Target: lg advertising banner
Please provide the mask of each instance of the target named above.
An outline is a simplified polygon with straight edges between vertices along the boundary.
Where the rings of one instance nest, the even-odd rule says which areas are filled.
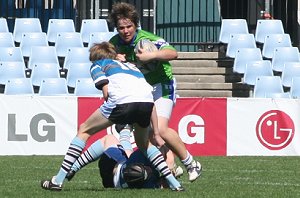
[[[236,155],[252,155],[281,156],[291,156],[300,154],[300,101],[291,99],[278,99],[236,98],[228,98],[227,107],[227,156]]]
[[[0,155],[64,155],[72,138],[76,135],[77,129],[77,97],[52,97],[16,96],[0,95]]]
[[[170,123],[170,127],[177,131],[188,149],[194,156],[207,155],[226,155],[226,98],[206,98],[201,99],[197,98],[179,98],[174,109]],[[103,100],[99,100],[98,98],[78,98],[78,123],[80,124],[85,121],[85,119],[103,103]],[[117,134],[111,127],[93,136],[88,142],[89,145],[96,140],[104,136],[105,134],[110,133]]]

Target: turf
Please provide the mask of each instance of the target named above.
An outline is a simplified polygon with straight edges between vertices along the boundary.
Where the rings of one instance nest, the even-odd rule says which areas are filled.
[[[97,167],[97,163],[93,163],[78,172],[71,182],[65,182],[63,191],[59,192],[46,191],[40,188],[40,180],[51,177],[52,175],[56,174],[62,161],[63,156],[0,156],[0,198],[11,197],[79,197],[134,197],[138,198],[147,197],[190,197],[188,198],[197,197],[225,198],[264,197],[284,198],[291,197],[300,197],[300,157],[198,157],[203,166],[203,174],[199,179],[192,183],[188,182],[186,173],[179,179],[186,190],[183,192],[175,192],[165,189],[152,189],[136,190],[124,189],[120,190],[114,189],[103,189]]]

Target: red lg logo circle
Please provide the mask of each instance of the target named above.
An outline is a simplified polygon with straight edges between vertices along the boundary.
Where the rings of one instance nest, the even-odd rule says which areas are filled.
[[[288,145],[289,145],[292,140],[294,136],[294,132],[295,130],[293,120],[285,113],[281,111],[277,110],[272,110],[263,114],[259,119],[256,126],[256,133],[258,138],[262,145],[271,150],[279,150],[284,148]]]

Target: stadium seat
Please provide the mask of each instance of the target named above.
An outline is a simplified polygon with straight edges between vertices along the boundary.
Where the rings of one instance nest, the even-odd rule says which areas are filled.
[[[243,83],[254,86],[256,81],[257,77],[262,76],[273,76],[273,72],[271,64],[272,63],[268,60],[262,60],[260,61],[251,61],[246,64],[246,67],[243,80]]]
[[[69,65],[75,63],[88,63],[92,64],[89,59],[89,52],[88,48],[82,47],[71,47],[73,48],[69,48],[65,57],[64,61],[63,68],[67,70],[69,69]]]
[[[8,26],[6,18],[0,18],[0,32],[9,32]]]
[[[242,48],[237,50],[236,55],[234,61],[233,67],[233,71],[237,73],[244,74],[247,62],[252,61],[259,61],[263,60],[261,53],[261,50],[258,48]]]
[[[12,33],[10,32],[0,32],[0,47],[15,47],[15,45]]]
[[[11,61],[14,62],[23,62],[25,64],[22,52],[20,48],[21,47],[0,47],[0,62],[7,62]]]
[[[29,77],[33,80],[32,81],[33,86],[40,86],[42,80],[46,78],[60,78],[59,68],[60,68],[59,64],[55,63],[36,63],[32,69],[31,76]]]
[[[285,62],[284,65],[284,67],[281,75],[282,81],[283,86],[286,87],[290,87],[292,82],[293,77],[300,77],[300,62]]]
[[[54,63],[59,64],[58,56],[57,56],[55,47],[53,46],[33,46],[31,49],[31,54],[30,54],[28,63],[27,67],[30,69],[32,69],[35,63]]]
[[[265,98],[274,98],[272,99],[279,98],[286,98],[290,99],[291,97],[290,93],[288,92],[284,92],[282,93],[266,93]]]
[[[67,53],[69,48],[74,47],[84,47],[80,33],[76,32],[62,32],[57,34],[57,39],[55,45],[56,51],[58,56],[61,57],[65,57]]]
[[[106,19],[83,19],[81,24],[80,33],[82,37],[82,39],[84,43],[88,43],[89,41],[90,35],[91,33],[96,31],[99,32],[107,32],[109,31],[108,26]]]
[[[272,62],[272,67],[273,71],[282,72],[284,67],[284,64],[287,62],[300,62],[300,60],[299,51],[297,47],[277,47],[279,48],[275,48],[273,57]]]
[[[112,37],[117,34],[115,33],[117,32],[94,32],[90,34],[90,36],[88,44],[88,48],[89,48],[96,43],[100,43],[105,41],[109,41],[111,37]]]
[[[247,22],[245,19],[222,19],[221,24],[219,39],[220,44],[221,43],[228,44],[230,37],[231,34],[248,34],[249,32]]]
[[[46,33],[42,32],[26,32],[28,33],[23,33],[22,36],[20,43],[20,47],[22,51],[23,56],[25,57],[29,57],[31,52],[31,47],[34,46],[48,46],[47,36]]]
[[[92,78],[80,78],[76,80],[76,83],[74,91],[74,95],[79,96],[92,96],[103,97],[102,91],[97,89],[95,86],[94,82],[93,82]]]
[[[257,48],[255,40],[253,34],[231,34],[230,37],[227,47],[226,54],[226,56],[231,58],[235,58],[237,50],[243,48]]]
[[[278,76],[259,76],[261,77],[257,77],[254,87],[254,91],[253,96],[255,98],[265,98],[267,94],[274,93],[282,93],[284,92],[281,78]]]
[[[264,45],[263,43],[262,53],[263,57],[268,59],[272,59],[273,57],[274,52],[275,48],[280,47],[292,47],[290,36],[289,34],[269,34],[271,35],[266,35]]]
[[[267,35],[274,34],[284,34],[284,30],[283,25],[281,20],[275,19],[271,20],[263,19],[258,19],[257,22],[255,32],[255,38],[256,42],[264,44],[263,43],[265,42],[265,38]]]
[[[74,23],[72,19],[49,19],[47,33],[47,39],[49,43],[54,43],[56,42],[57,34],[61,32],[75,32],[75,27]]]
[[[4,94],[7,95],[33,95],[34,93],[33,87],[30,78],[14,78],[7,80],[7,81],[5,85]]]
[[[40,85],[39,92],[38,94],[41,96],[64,96],[69,94],[65,78],[46,78],[42,80]]]
[[[14,39],[15,42],[20,43],[22,36],[23,33],[28,32],[42,32],[41,24],[39,18],[16,18],[15,20],[13,33]]]
[[[15,62],[9,61],[11,62],[0,62],[0,84],[5,85],[8,79],[17,78],[24,78],[26,77],[25,72],[26,67],[25,66],[24,62]]]
[[[300,99],[300,77],[293,77],[290,89],[290,92],[291,98]]]
[[[76,83],[77,79],[82,78],[91,78],[90,71],[91,64],[89,63],[73,63],[69,65],[69,67],[66,78],[67,79],[67,83],[68,87],[75,88]]]

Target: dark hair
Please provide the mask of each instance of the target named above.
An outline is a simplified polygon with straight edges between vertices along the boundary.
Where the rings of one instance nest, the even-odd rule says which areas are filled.
[[[114,45],[108,42],[101,42],[103,43],[98,43],[93,45],[90,49],[90,54],[89,58],[91,62],[93,62],[97,60],[104,59],[115,59],[117,55]]]
[[[118,2],[118,3],[113,4],[111,12],[109,16],[109,19],[112,24],[116,27],[117,27],[118,22],[120,19],[124,19],[126,18],[131,20],[137,28],[139,25],[139,21],[140,21],[138,12],[137,11],[135,7],[131,4],[122,2]]]

